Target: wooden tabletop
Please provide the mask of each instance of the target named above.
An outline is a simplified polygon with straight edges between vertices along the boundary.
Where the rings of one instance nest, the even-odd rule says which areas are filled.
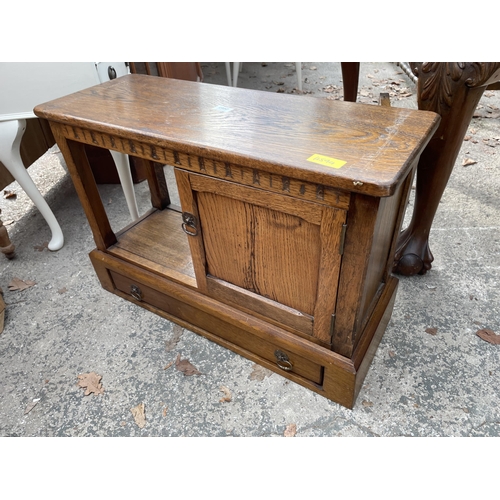
[[[437,114],[430,112],[330,100],[307,96],[282,94],[133,74],[37,106],[34,111],[37,116],[53,121],[139,141],[159,147],[218,160],[376,196],[390,196],[432,136],[440,120]]]

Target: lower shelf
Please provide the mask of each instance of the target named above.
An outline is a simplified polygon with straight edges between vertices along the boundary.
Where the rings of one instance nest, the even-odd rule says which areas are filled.
[[[107,253],[95,250],[89,255],[102,285],[106,290],[137,304],[217,343],[275,372],[348,408],[352,408],[364,378],[390,317],[397,287],[397,280],[391,277],[366,327],[353,358],[349,359],[258,318],[252,317],[228,305],[219,302],[190,287],[158,275]]]

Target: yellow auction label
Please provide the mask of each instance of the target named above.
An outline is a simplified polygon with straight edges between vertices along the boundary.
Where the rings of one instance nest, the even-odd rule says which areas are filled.
[[[347,162],[335,158],[317,154],[315,154],[310,157],[306,160],[308,161],[325,166],[338,169],[347,163]]]

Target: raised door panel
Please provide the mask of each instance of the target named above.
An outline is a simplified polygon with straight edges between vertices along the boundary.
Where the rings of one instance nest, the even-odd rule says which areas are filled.
[[[320,252],[319,226],[304,220],[299,217],[268,208],[260,207],[247,202],[211,193],[199,192],[198,197],[198,207],[205,248],[208,274],[267,298],[310,315],[314,313],[315,296],[318,285],[319,256]]]
[[[192,254],[203,256],[203,263],[194,263],[200,288],[218,299],[257,313],[285,326],[329,344],[331,316],[334,312],[341,256],[339,250],[342,225],[345,220],[345,211],[286,196],[182,171],[177,171],[178,183],[191,189],[179,189],[183,210],[191,209],[200,223],[196,235],[190,238]]]
[[[206,272],[210,275],[224,280],[253,292],[256,291],[253,285],[252,254],[252,243],[248,229],[252,224],[252,206],[241,201],[211,193],[199,192],[197,198],[197,203],[206,257]]]

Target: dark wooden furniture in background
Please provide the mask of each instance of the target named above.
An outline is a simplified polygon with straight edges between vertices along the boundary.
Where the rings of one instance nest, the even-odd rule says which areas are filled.
[[[394,272],[408,276],[425,273],[431,269],[433,258],[429,245],[429,236],[433,220],[452,171],[474,112],[485,89],[499,89],[500,73],[500,62],[469,62],[463,63],[455,62],[427,63],[410,63],[413,72],[418,78],[417,96],[419,109],[437,112],[442,118],[439,128],[422,155],[418,167],[415,205],[410,223],[400,236],[395,257]],[[360,63],[341,63],[343,76],[345,100],[356,102]]]
[[[439,117],[434,113],[325,100],[136,75],[130,75],[37,107],[34,113],[49,120],[90,223],[97,248],[89,254],[102,287],[229,348],[340,404],[351,408],[391,314],[398,281],[391,274],[396,241],[400,231],[404,209],[418,159],[438,125]],[[140,158],[146,167],[153,208],[140,220],[113,234],[85,154],[85,144],[95,144]],[[174,166],[181,207],[172,206],[161,164]]]
[[[439,114],[442,118],[440,126],[421,157],[418,168],[415,205],[410,224],[400,236],[395,259],[394,271],[404,275],[423,274],[430,269],[433,258],[428,242],[431,226],[441,198],[454,166],[466,132],[474,112],[485,89],[491,84],[500,80],[500,63],[410,63],[413,71],[418,78],[418,108],[424,110],[430,110]]]
[[[140,74],[185,80],[188,81],[203,81],[203,74],[200,62],[130,62],[130,72],[134,74]]]
[[[51,132],[50,127],[46,120],[33,118],[26,121],[26,130],[23,135],[20,146],[20,152],[23,163],[26,168],[30,166],[51,147],[55,144],[55,140]],[[0,161],[0,191],[15,180],[13,177]]]
[[[357,98],[359,80],[360,62],[342,62],[341,65],[342,78],[343,84],[344,100],[350,102],[356,102]]]

